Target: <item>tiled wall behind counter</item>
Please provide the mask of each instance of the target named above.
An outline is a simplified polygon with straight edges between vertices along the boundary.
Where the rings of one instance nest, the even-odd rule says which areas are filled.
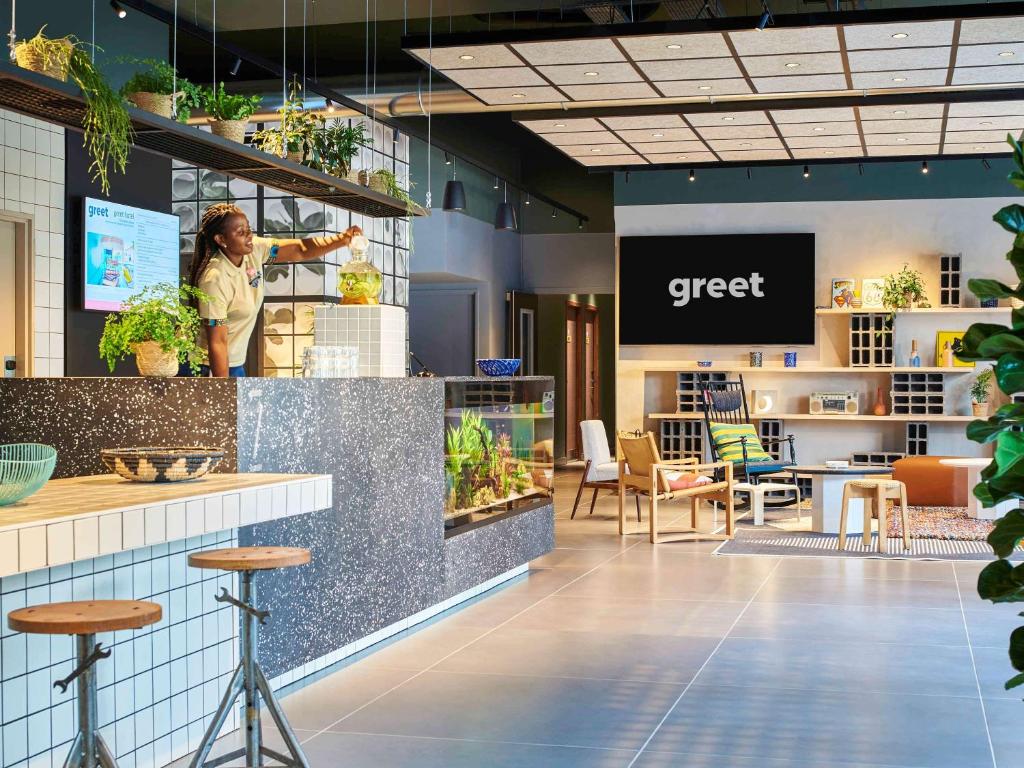
[[[10,213],[31,215],[34,223],[34,279],[33,294],[34,328],[33,372],[34,376],[64,376],[64,244],[65,190],[65,132],[62,127],[5,110],[0,110],[0,125],[3,147],[0,169],[2,176],[2,209]]]
[[[215,202],[230,201],[243,209],[256,233],[270,237],[306,237],[342,232],[351,225],[361,226],[371,243],[367,258],[382,272],[384,285],[381,300],[386,305],[408,306],[411,223],[399,218],[370,218],[311,200],[298,198],[244,180],[175,162],[172,172],[173,212],[180,217],[182,254],[192,254],[198,224],[207,207]],[[264,376],[290,377],[300,370],[304,348],[312,343],[312,306],[323,301],[337,300],[337,267],[350,259],[350,251],[342,249],[329,254],[322,262],[269,266],[266,271],[262,360]],[[394,172],[400,185],[407,186],[409,175],[408,137],[402,134],[396,140],[390,127],[363,121],[374,142],[352,161],[354,169],[386,169]],[[270,122],[251,128],[276,126]]]

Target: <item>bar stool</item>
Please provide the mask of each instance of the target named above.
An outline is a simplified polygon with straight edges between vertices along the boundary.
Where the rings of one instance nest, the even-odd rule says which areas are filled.
[[[240,596],[237,600],[223,588],[215,598],[219,602],[228,602],[241,611],[240,644],[240,660],[219,707],[190,763],[190,768],[212,768],[244,755],[247,767],[262,766],[264,756],[294,768],[309,768],[309,764],[292,730],[257,661],[258,626],[266,623],[271,613],[255,608],[256,594],[254,576],[256,571],[304,565],[311,561],[309,549],[289,547],[248,547],[204,551],[189,555],[189,565],[196,568],[235,571],[240,573]],[[207,757],[236,699],[243,693],[245,698],[245,746],[207,762]],[[258,696],[262,697],[291,755],[291,759],[263,745]]]
[[[838,538],[838,550],[845,550],[848,504],[851,499],[863,499],[863,542],[867,547],[871,541],[871,504],[873,500],[879,523],[878,551],[884,554],[888,549],[887,526],[887,500],[891,499],[900,503],[902,523],[902,534],[904,549],[910,550],[909,516],[906,499],[906,487],[903,482],[889,479],[869,479],[849,480],[844,484],[844,488]]]
[[[99,732],[96,676],[94,666],[97,661],[111,656],[111,651],[102,649],[102,643],[94,642],[96,633],[139,628],[158,622],[162,616],[161,606],[151,602],[123,600],[98,600],[56,603],[22,608],[8,614],[8,625],[14,631],[35,634],[61,634],[76,635],[78,664],[71,674],[53,685],[64,693],[71,682],[77,679],[78,730],[64,768],[117,768],[116,760]]]

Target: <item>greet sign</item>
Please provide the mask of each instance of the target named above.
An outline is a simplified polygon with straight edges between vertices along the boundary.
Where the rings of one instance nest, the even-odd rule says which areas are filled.
[[[620,345],[694,344],[699,345],[806,345],[814,343],[814,234],[790,234],[622,237],[619,242],[619,323]]]

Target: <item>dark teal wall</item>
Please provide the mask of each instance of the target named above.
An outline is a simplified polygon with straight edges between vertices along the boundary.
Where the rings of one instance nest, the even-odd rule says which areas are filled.
[[[838,200],[921,199],[975,197],[999,197],[1013,195],[1015,190],[1005,181],[1012,164],[1008,156],[989,159],[989,170],[977,159],[929,160],[929,174],[921,174],[921,162],[864,163],[860,173],[857,163],[810,165],[811,177],[804,179],[802,173],[803,164],[798,162],[790,166],[751,166],[749,179],[745,167],[695,168],[695,182],[688,181],[688,170],[632,171],[627,182],[625,173],[615,173],[615,202],[617,206],[636,205],[702,203],[792,202]]]

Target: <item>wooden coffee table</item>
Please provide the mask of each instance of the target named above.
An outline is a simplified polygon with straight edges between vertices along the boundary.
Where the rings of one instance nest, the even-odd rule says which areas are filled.
[[[810,475],[812,479],[812,530],[816,532],[831,533],[838,533],[842,506],[843,489],[847,480],[862,479],[882,475],[891,475],[893,469],[888,466],[852,466],[845,468],[832,468],[821,465],[790,465],[783,469],[792,473],[795,483],[797,475]],[[863,522],[863,501],[859,499],[851,499],[847,523],[847,533],[861,534]]]

